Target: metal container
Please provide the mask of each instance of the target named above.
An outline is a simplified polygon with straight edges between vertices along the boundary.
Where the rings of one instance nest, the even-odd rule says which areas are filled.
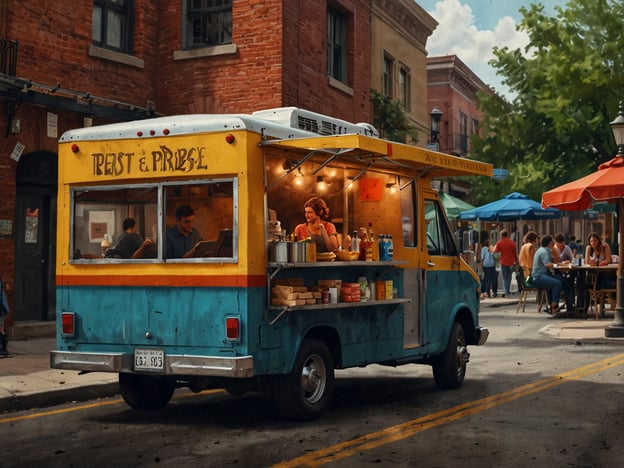
[[[278,263],[284,263],[288,262],[288,246],[289,242],[281,241],[277,241],[270,244],[269,255],[270,261]]]
[[[288,258],[289,262],[294,263],[302,263],[307,261],[307,242],[288,242]]]

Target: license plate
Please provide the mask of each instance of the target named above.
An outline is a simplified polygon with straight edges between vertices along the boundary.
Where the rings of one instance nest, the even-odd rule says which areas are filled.
[[[164,370],[164,351],[161,349],[154,349],[136,348],[134,354],[134,370]]]

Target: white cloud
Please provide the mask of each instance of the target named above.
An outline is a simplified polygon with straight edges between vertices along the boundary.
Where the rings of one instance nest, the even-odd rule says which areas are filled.
[[[442,0],[436,3],[434,10],[430,12],[439,25],[427,41],[427,48],[430,56],[447,55],[456,55],[474,71],[484,82],[503,94],[507,94],[507,90],[501,83],[501,79],[496,75],[496,71],[487,63],[494,58],[492,50],[495,46],[501,48],[506,46],[511,49],[522,48],[528,44],[529,39],[525,32],[517,32],[515,20],[509,16],[504,16],[499,19],[493,30],[479,30],[475,25],[475,17],[470,6],[460,4],[460,0]]]

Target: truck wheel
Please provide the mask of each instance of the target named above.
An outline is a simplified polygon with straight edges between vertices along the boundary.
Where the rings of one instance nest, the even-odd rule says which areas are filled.
[[[334,366],[332,357],[327,346],[320,340],[304,340],[299,351],[292,370],[288,375],[276,377],[273,381],[273,397],[279,414],[286,419],[309,420],[316,418],[325,410],[332,398],[334,383]]]
[[[153,410],[160,409],[168,403],[172,396],[175,389],[175,383],[169,379],[157,376],[148,376],[125,373],[119,373],[119,380],[120,392],[125,402],[134,409],[145,410]]]
[[[466,341],[463,328],[459,323],[455,322],[452,328],[447,346],[443,353],[435,357],[432,364],[434,379],[437,386],[441,389],[446,389],[457,388],[461,386],[465,377],[467,364],[469,360],[469,354],[467,350]]]

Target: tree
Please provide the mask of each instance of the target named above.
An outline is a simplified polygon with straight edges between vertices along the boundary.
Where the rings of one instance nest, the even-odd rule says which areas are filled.
[[[370,99],[373,105],[373,112],[374,116],[373,123],[380,133],[380,137],[393,141],[405,143],[409,137],[412,143],[418,143],[418,132],[416,127],[411,124],[401,103],[389,97],[374,89],[371,89],[371,95]]]
[[[471,155],[477,159],[493,163],[497,167],[509,169],[510,177],[503,182],[474,180],[475,193],[487,193],[487,201],[513,191],[519,191],[539,200],[542,192],[592,172],[598,164],[614,157],[616,149],[609,123],[617,114],[619,101],[624,99],[624,3],[620,0],[570,0],[565,7],[555,7],[556,16],[547,16],[542,5],[531,5],[529,9],[521,8],[523,18],[518,27],[527,32],[530,42],[524,50],[494,49],[495,58],[490,62],[515,96],[511,103],[498,96],[479,95],[479,107],[486,115],[481,125],[482,135],[473,139]]]

